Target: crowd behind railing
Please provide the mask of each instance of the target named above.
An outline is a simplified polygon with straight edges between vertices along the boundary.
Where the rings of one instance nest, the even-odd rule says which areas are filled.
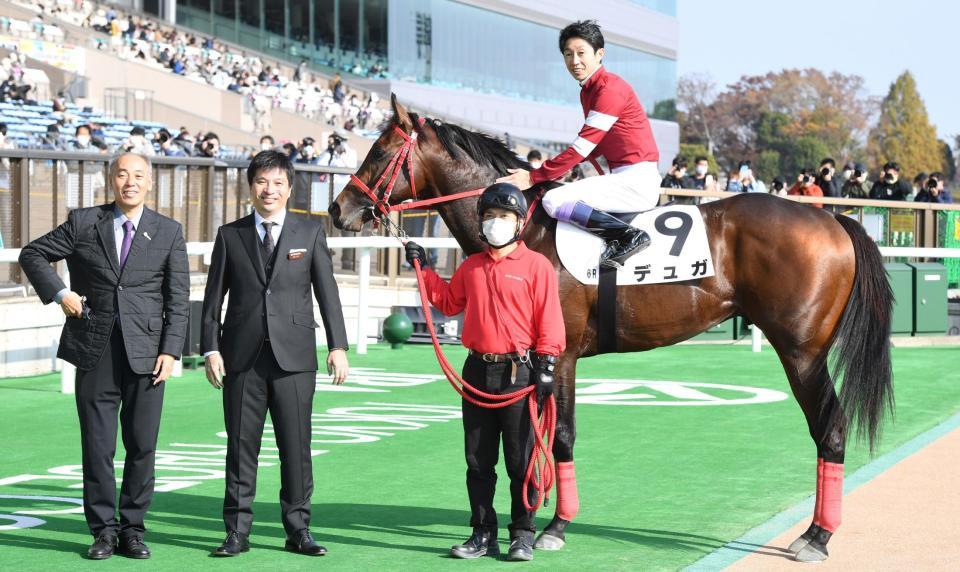
[[[14,0],[18,4],[37,13],[30,22],[0,17],[0,31],[38,39],[63,38],[63,30],[52,21],[59,20],[97,32],[92,38],[90,47],[111,52],[120,57],[215,87],[240,94],[249,99],[256,131],[265,132],[270,128],[270,110],[281,109],[367,137],[382,120],[387,110],[377,94],[349,88],[338,73],[329,79],[308,69],[306,60],[302,60],[288,78],[280,65],[267,63],[259,55],[245,52],[212,37],[173,27],[145,16],[126,14],[112,6],[103,6],[84,0]],[[373,74],[381,76],[385,70],[375,69]]]

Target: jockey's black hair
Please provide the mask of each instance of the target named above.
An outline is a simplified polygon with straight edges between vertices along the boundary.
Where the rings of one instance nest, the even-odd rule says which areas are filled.
[[[569,40],[573,38],[581,38],[592,46],[595,52],[604,47],[604,38],[601,32],[600,27],[595,20],[584,20],[572,23],[568,25],[561,31],[559,39],[559,48],[561,53],[563,53],[566,45]]]

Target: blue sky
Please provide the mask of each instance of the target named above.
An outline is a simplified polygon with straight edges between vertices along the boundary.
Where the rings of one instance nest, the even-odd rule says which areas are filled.
[[[960,133],[960,1],[954,0],[832,0],[769,1],[753,0],[677,0],[680,26],[679,74],[709,73],[720,87],[736,82],[742,75],[757,75],[786,68],[814,67],[822,70],[861,75],[870,95],[884,96],[897,76],[908,68],[914,76],[932,123],[936,126],[939,137],[953,143],[953,135]]]

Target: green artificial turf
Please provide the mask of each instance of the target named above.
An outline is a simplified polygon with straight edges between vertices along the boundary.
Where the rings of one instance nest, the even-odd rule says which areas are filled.
[[[182,453],[158,463],[157,480],[168,483],[171,476],[193,485],[156,494],[148,518],[147,540],[155,555],[146,563],[116,557],[106,562],[88,562],[81,557],[90,541],[82,514],[35,514],[44,525],[22,530],[0,530],[0,570],[104,569],[185,570],[197,569],[292,570],[319,567],[338,570],[425,570],[506,566],[489,558],[470,563],[448,559],[447,548],[469,536],[461,428],[456,413],[459,402],[444,380],[404,387],[380,387],[384,392],[317,392],[314,414],[333,413],[314,422],[314,439],[341,442],[314,443],[314,449],[328,452],[314,457],[313,532],[331,553],[319,560],[284,552],[278,500],[279,470],[276,459],[263,458],[259,481],[251,552],[236,559],[214,559],[207,554],[222,541],[222,462],[223,428],[221,395],[207,384],[201,371],[190,371],[168,383],[158,449]],[[816,453],[798,405],[791,397],[782,401],[743,405],[681,407],[581,404],[577,411],[576,464],[582,510],[567,534],[568,546],[561,552],[538,552],[529,568],[570,570],[677,569],[691,563],[812,493],[815,482]],[[80,464],[78,425],[73,398],[59,394],[59,376],[0,380],[0,418],[3,424],[0,481],[19,475],[50,475],[49,469]],[[790,392],[773,350],[754,355],[747,346],[684,346],[583,360],[577,369],[580,379],[663,380],[728,384]],[[888,424],[877,453],[887,451],[960,411],[960,348],[913,348],[894,350],[896,418]],[[396,350],[374,345],[366,356],[350,355],[351,367],[392,373],[440,375],[432,350],[424,345]],[[3,498],[17,494],[80,498],[79,479],[46,479],[0,485],[0,514],[73,506],[57,502]],[[499,466],[501,534],[505,546],[509,504],[506,474]],[[849,450],[846,465],[848,474],[871,459],[861,446]],[[378,422],[370,408],[389,407],[401,420]],[[446,347],[451,362],[459,365],[466,354],[461,347]],[[553,513],[552,503],[538,520],[542,527]],[[648,389],[636,389],[657,401],[666,398]],[[704,390],[716,396],[733,396],[728,390]],[[410,406],[437,406],[427,411]],[[442,415],[443,420],[417,418]],[[184,445],[209,445],[208,450]]]

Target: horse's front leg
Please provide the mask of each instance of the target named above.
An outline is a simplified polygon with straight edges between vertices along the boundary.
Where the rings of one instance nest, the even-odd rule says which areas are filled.
[[[575,375],[577,356],[567,352],[560,356],[555,370],[557,407],[557,420],[555,437],[552,448],[557,468],[556,509],[554,517],[537,539],[535,548],[545,550],[560,550],[565,544],[565,529],[575,516],[579,507],[579,501],[574,469],[573,450],[576,433],[575,422]]]

